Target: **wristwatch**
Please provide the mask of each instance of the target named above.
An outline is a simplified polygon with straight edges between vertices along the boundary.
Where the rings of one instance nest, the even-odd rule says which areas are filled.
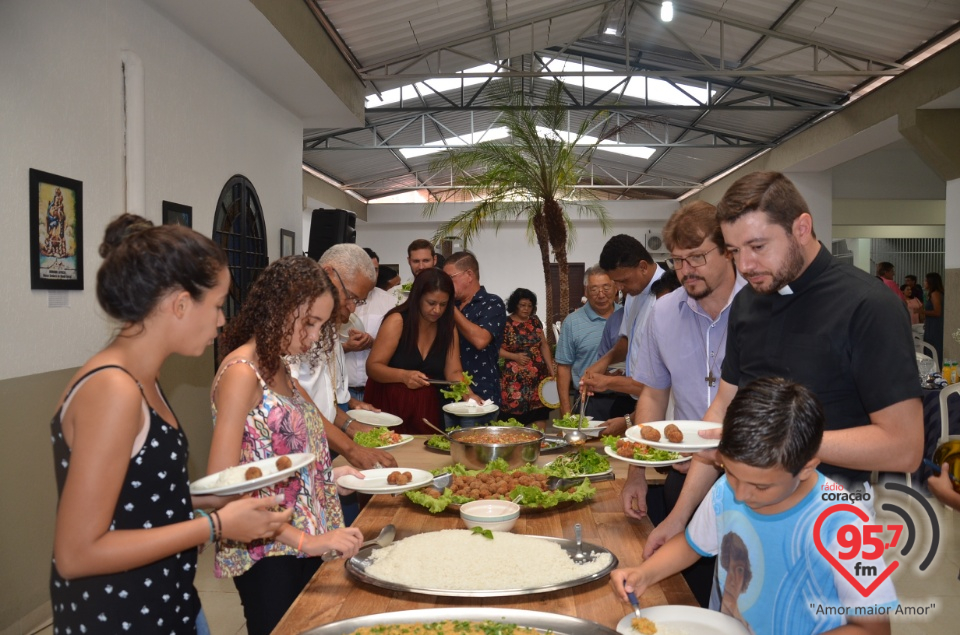
[[[628,413],[624,417],[626,425],[627,428],[631,427],[632,424],[631,417]]]

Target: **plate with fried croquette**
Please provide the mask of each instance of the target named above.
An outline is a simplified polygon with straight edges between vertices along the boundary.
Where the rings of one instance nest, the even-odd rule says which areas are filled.
[[[702,430],[718,430],[722,428],[721,424],[712,422],[685,420],[668,420],[645,423],[633,426],[625,431],[625,436],[631,440],[642,443],[654,448],[680,452],[694,452],[716,448],[719,444],[719,438],[715,439],[704,438],[698,433]]]
[[[190,484],[190,494],[195,495],[231,495],[255,491],[289,478],[297,471],[309,465],[317,459],[313,453],[290,453],[234,466],[199,479]]]

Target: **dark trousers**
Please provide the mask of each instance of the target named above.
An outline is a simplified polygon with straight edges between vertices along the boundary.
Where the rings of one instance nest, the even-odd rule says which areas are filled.
[[[322,563],[321,558],[298,558],[294,556],[277,556],[263,558],[244,574],[233,579],[240,596],[249,635],[269,635],[318,569]]]
[[[648,515],[652,523],[656,526],[662,522],[674,507],[678,499],[686,476],[671,468],[663,485],[651,485],[648,490],[647,499]],[[683,571],[682,574],[701,607],[708,608],[714,577],[716,562],[716,557],[706,558],[701,557],[698,561]]]

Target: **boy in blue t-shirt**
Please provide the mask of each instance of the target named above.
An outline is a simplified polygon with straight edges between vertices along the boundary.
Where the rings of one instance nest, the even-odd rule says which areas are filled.
[[[854,525],[863,537],[863,525],[874,523],[871,512],[859,502],[842,501],[845,507],[826,514],[819,529],[820,544],[833,556],[830,560],[820,553],[814,536],[819,517],[837,503],[840,486],[816,471],[818,453],[823,434],[824,414],[815,396],[807,388],[783,379],[764,378],[739,390],[726,412],[718,453],[725,471],[699,507],[684,534],[676,536],[638,567],[619,569],[611,573],[611,584],[625,601],[630,590],[641,594],[647,587],[690,566],[702,556],[719,555],[715,588],[721,593],[720,610],[742,622],[754,634],[816,634],[835,631],[876,635],[891,633],[885,610],[898,604],[883,558],[865,559],[866,545],[856,558],[841,559],[837,536],[845,525]],[[878,587],[869,588],[880,577]],[[860,513],[849,511],[852,504]],[[845,569],[840,572],[831,561]]]

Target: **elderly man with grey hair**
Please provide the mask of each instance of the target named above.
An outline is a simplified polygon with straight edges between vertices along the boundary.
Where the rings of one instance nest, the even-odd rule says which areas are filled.
[[[351,409],[377,410],[371,406],[351,397],[348,388],[344,351],[339,342],[335,342],[331,353],[318,355],[309,353],[291,362],[291,371],[314,401],[324,418],[325,430],[330,447],[358,468],[367,469],[379,466],[392,467],[398,464],[389,452],[360,446],[352,440],[356,433],[370,428],[348,416],[338,404],[348,404]],[[376,274],[372,261],[362,247],[351,243],[333,245],[319,258],[319,263],[337,291],[339,311],[336,317],[338,324],[346,324],[357,307],[365,304],[367,296],[375,284]],[[361,341],[370,335],[354,332],[344,345],[362,345]]]
[[[615,303],[616,287],[605,271],[598,264],[586,269],[584,276],[584,287],[588,303],[566,317],[562,324],[555,355],[557,366],[557,383],[561,412],[568,413],[571,408],[571,395],[575,395],[582,375],[599,357],[598,351],[606,321],[620,307]],[[602,420],[607,420],[613,399],[606,395],[601,394],[593,397],[588,403],[589,415]]]

